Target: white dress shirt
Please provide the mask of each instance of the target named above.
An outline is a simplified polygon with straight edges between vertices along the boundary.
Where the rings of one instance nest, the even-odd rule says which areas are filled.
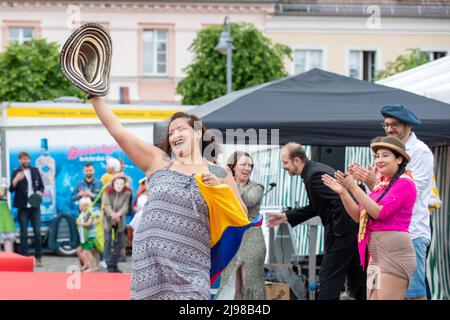
[[[27,181],[28,185],[28,190],[27,195],[28,197],[34,193],[32,182],[31,170],[28,168],[29,169],[24,169],[23,172]],[[30,208],[31,206],[27,201],[27,208]]]
[[[406,152],[410,155],[411,159],[406,168],[407,170],[411,170],[416,185],[417,193],[417,198],[413,210],[413,214],[409,230],[411,239],[415,239],[420,237],[424,237],[431,241],[430,218],[430,213],[428,209],[428,201],[432,193],[433,177],[434,157],[431,151],[425,143],[418,139],[414,132],[413,132],[405,144]]]

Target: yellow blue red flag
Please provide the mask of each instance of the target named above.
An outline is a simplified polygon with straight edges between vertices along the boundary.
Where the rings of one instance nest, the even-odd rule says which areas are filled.
[[[210,239],[211,255],[211,267],[210,276],[211,284],[213,284],[217,278],[233,258],[240,246],[244,233],[248,228],[262,225],[262,215],[258,215],[253,221],[249,221],[247,216],[238,199],[229,185],[223,184],[215,186],[209,186],[203,183],[200,175],[196,175],[195,178],[198,184],[200,191],[204,198],[209,210],[211,241]]]

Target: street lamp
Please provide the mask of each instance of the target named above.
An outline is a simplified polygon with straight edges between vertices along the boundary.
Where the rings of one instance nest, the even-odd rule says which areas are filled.
[[[235,49],[232,43],[231,32],[231,24],[230,20],[228,16],[226,16],[224,22],[223,29],[220,35],[219,43],[216,45],[215,49],[222,54],[227,56],[227,93],[232,92],[232,50]]]

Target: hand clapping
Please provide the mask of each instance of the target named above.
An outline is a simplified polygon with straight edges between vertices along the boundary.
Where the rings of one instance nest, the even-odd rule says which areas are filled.
[[[336,170],[335,177],[336,181],[342,186],[349,191],[353,190],[356,186],[356,189],[358,186],[353,178],[349,175],[342,172],[338,170],[337,172]]]
[[[356,180],[366,184],[375,184],[376,182],[376,177],[374,168],[370,165],[369,164],[368,169],[367,169],[362,166],[358,164],[354,163],[354,164],[349,165],[348,170],[349,174]]]
[[[322,178],[323,183],[336,193],[341,194],[344,192],[345,192],[345,188],[338,182],[334,178],[327,174],[324,175],[323,174],[321,180]]]
[[[358,187],[355,181],[350,175],[343,173],[339,170],[335,172],[334,178],[327,174],[323,175],[322,176],[322,180],[324,184],[334,191],[339,194],[341,194],[346,190],[350,191],[354,189],[356,187]]]

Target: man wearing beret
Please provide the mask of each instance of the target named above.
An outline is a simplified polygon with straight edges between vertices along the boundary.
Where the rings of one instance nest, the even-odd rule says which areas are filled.
[[[382,107],[381,112],[384,118],[383,126],[387,136],[397,137],[405,144],[407,153],[410,155],[411,159],[407,166],[406,170],[411,170],[417,189],[417,196],[413,211],[409,232],[415,249],[417,266],[409,285],[406,295],[406,299],[426,299],[426,253],[431,241],[430,219],[428,207],[428,199],[432,193],[433,183],[433,172],[434,158],[432,153],[426,144],[419,140],[413,131],[413,126],[419,125],[421,121],[414,113],[402,105],[388,105]],[[374,170],[368,170],[359,165],[351,165],[349,171],[354,178],[363,182],[371,189],[372,189],[376,181]]]

